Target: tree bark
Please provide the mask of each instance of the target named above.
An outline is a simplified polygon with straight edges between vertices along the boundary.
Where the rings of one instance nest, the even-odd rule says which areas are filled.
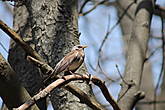
[[[142,93],[140,90],[141,80],[145,58],[146,58],[146,53],[149,36],[149,30],[151,17],[152,9],[152,2],[148,0],[141,0],[136,2],[138,3],[133,3],[134,1],[129,1],[123,0],[119,2],[126,5],[121,5],[125,7],[123,8],[126,9],[131,2],[134,4],[130,7],[132,8],[131,12],[132,14],[127,13],[130,15],[136,14],[135,15],[135,17],[133,19],[132,29],[131,34],[127,31],[126,30],[128,37],[129,35],[130,35],[130,38],[129,37],[128,38],[129,42],[128,46],[127,60],[124,79],[127,81],[127,84],[123,82],[122,84],[122,88],[119,95],[119,98],[121,98],[118,103],[121,109],[124,110],[132,110],[136,103],[138,101],[142,98],[144,97],[143,91]]]
[[[123,36],[124,44],[124,49],[126,54],[125,55],[126,60],[127,59],[127,55],[126,55],[128,53],[129,42],[131,35],[133,24],[133,20],[135,17],[133,13],[134,13],[136,8],[135,9],[135,5],[131,1],[129,4],[128,0],[126,2],[126,0],[124,1],[121,0],[117,1],[118,16],[120,17],[124,12],[125,14],[121,20],[120,24],[121,26]],[[145,98],[141,101],[149,101],[153,100],[154,92],[153,79],[152,74],[151,65],[150,61],[148,61],[144,63],[143,74],[142,72],[143,77],[142,75],[142,80],[140,89],[145,92]],[[141,110],[152,110],[153,108],[152,106],[147,104],[145,105],[138,105],[140,104],[136,105],[136,109]],[[128,25],[129,23],[129,27]],[[126,10],[128,11],[125,11]]]
[[[50,0],[46,1],[44,0],[37,1],[39,0],[30,0],[25,2],[23,6],[15,8],[14,23],[14,28],[23,36],[25,41],[35,49],[45,60],[49,64],[53,67],[64,55],[70,51],[72,46],[79,44],[78,25],[78,21],[77,0],[72,0],[68,2],[67,0]],[[19,76],[25,86],[32,95],[36,94],[42,86],[41,78],[42,74],[39,70],[26,61],[26,55],[21,48],[17,45],[12,43],[9,55],[9,60],[12,66],[16,71],[20,73]],[[56,89],[51,94],[51,99],[54,109],[79,109],[77,110],[91,109],[86,105],[80,103],[78,98],[69,92],[63,89]],[[89,95],[92,95],[90,87],[85,83],[72,83],[80,88]],[[45,103],[44,101],[39,105],[40,109],[46,109]],[[77,73],[86,73],[86,68],[85,70],[84,65]]]
[[[22,84],[27,90],[31,96],[35,95],[39,91],[42,86],[41,83],[41,79],[40,75],[39,70],[26,60],[26,54],[21,47],[12,40],[11,41],[9,52],[9,54],[8,58],[9,62],[16,73],[18,73],[17,75]],[[14,7],[14,20],[13,18],[14,23],[13,24],[14,30],[22,36],[25,42],[26,42],[34,48],[35,48],[35,41],[32,39],[34,39],[32,35],[32,30],[31,17],[28,11],[26,6],[25,5],[21,5],[23,6]],[[47,100],[43,99],[37,103],[38,107],[42,110],[45,110],[46,108],[46,101]],[[17,3],[16,4],[17,6]]]
[[[19,82],[18,83],[18,78],[16,77],[16,73],[14,71],[2,56],[0,53],[0,95],[2,98],[5,104],[9,110],[13,110],[12,109],[17,107],[19,106],[27,100],[31,98],[30,96],[24,87],[23,88]],[[39,110],[37,106],[36,105],[32,107],[28,110]],[[17,102],[16,100],[17,98]]]

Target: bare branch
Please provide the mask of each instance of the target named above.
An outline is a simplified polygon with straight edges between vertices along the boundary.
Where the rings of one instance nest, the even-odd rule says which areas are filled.
[[[155,5],[155,7],[154,14],[159,16],[165,19],[165,7],[159,6],[160,5]]]
[[[164,33],[164,22],[163,17],[161,17],[162,27],[161,26],[162,40],[162,64],[160,72],[158,79],[158,81],[155,88],[154,93],[154,101],[157,101],[157,91],[159,87],[161,80],[161,79],[163,76],[163,74],[165,62],[164,63],[165,57],[165,40],[164,36],[165,38]],[[154,110],[156,110],[156,104],[153,105]]]
[[[82,5],[80,9],[79,13],[80,15],[83,11],[83,9],[85,6],[90,0],[85,0],[85,1]]]
[[[32,49],[33,48],[29,46],[18,34],[9,27],[1,20],[0,21],[0,27],[5,33],[9,35],[9,37],[10,37],[18,44],[25,50],[27,54],[43,62],[44,62],[44,61],[36,51]]]
[[[69,91],[79,98],[81,99],[79,100],[86,100],[82,102],[86,103],[88,106],[95,108],[99,109],[99,108],[103,109],[103,108],[96,100],[92,99],[91,99],[87,96],[86,95],[84,96],[85,93],[81,93],[84,92],[80,90],[76,87],[71,85],[72,84],[66,84],[68,85],[63,87],[63,88]],[[39,67],[44,71],[53,72],[53,70],[50,66],[45,63],[43,63],[29,56],[28,57],[27,56],[28,60],[35,64],[38,68]],[[53,78],[56,79],[61,78],[61,76],[59,75],[57,75]],[[48,81],[47,77],[45,82],[45,80],[44,79],[45,83],[48,83],[46,81]],[[71,89],[68,89],[69,88]],[[90,102],[91,101],[93,102]]]
[[[129,85],[125,80],[121,74],[117,64],[116,63],[116,68],[120,77],[125,84],[129,86]]]
[[[91,9],[86,12],[78,14],[81,16],[84,16],[91,12],[95,9],[98,7],[96,6],[98,6],[105,3],[106,2],[108,1],[106,0],[102,0],[104,1],[97,2]]]
[[[135,3],[133,2],[129,4],[128,7],[127,7],[119,18],[117,22],[116,22],[114,26],[113,24],[113,27],[109,30],[107,32],[103,40],[99,49],[99,51],[101,51],[103,46],[105,43],[105,42],[107,39],[110,33],[111,34],[112,33],[114,29],[115,29],[122,19],[127,12],[130,7]]]
[[[53,68],[51,67],[46,63],[38,60],[30,56],[27,56],[27,60],[31,62],[36,66],[39,68],[41,69],[39,70],[43,71],[41,72],[45,74],[43,75],[48,75],[52,73],[53,72]]]
[[[146,59],[146,54],[147,46],[149,38],[149,32],[150,22],[153,10],[152,3],[152,1],[150,0],[141,0],[143,1],[138,1],[137,3],[132,6],[135,6],[136,8],[135,12],[134,10],[135,15],[134,22],[133,20],[133,25],[131,33],[131,37],[129,40],[129,42],[127,54],[127,61],[125,71],[124,78],[126,81],[130,81],[134,82],[134,84],[121,99],[120,96],[123,95],[128,88],[128,87],[123,81],[122,84],[122,88],[119,95],[120,100],[118,103],[122,109],[123,110],[132,110],[138,101],[145,97],[144,93],[140,89],[141,81],[143,72],[145,57]],[[125,1],[122,2],[126,2],[126,0]]]
[[[4,45],[0,42],[0,45],[7,54],[8,52],[8,51]]]
[[[63,78],[58,79],[49,85],[47,87],[31,98],[31,99],[26,102],[24,104],[17,108],[17,110],[24,110],[30,107],[31,106],[38,100],[47,96],[54,89],[58,87],[60,87],[65,85],[68,84],[70,82],[75,80],[86,80],[86,81],[89,81],[89,76],[88,75],[67,75],[67,76],[63,76]],[[116,101],[112,97],[109,93],[108,89],[106,87],[103,81],[100,80],[100,79],[94,76],[92,76],[91,80],[95,85],[97,85],[101,90],[104,96],[108,102],[112,105],[112,107],[114,108],[114,110],[120,110],[119,106],[117,105]],[[85,101],[86,103],[91,101],[89,101],[90,100],[90,98],[86,98],[86,99],[89,99],[88,101]],[[84,96],[84,94],[83,94],[83,97],[86,97],[86,96]],[[90,103],[90,104],[92,104]]]
[[[157,101],[153,100],[154,101],[143,101],[136,103],[141,105],[148,104],[165,104],[165,100],[161,100]]]

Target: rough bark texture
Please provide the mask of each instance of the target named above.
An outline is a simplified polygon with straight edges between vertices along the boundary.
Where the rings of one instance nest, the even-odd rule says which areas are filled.
[[[15,8],[14,24],[14,28],[23,36],[25,41],[29,43],[45,60],[49,64],[54,68],[55,65],[74,45],[79,44],[78,27],[77,21],[78,19],[77,4],[77,0],[70,0],[69,2],[66,0],[46,0],[48,1],[42,0],[30,0],[26,1],[25,5],[17,8]],[[9,60],[11,64],[15,70],[20,72],[19,76],[21,80],[30,93],[33,95],[42,87],[40,73],[35,67],[30,64],[25,59],[25,54],[18,45],[14,44],[16,45],[11,45]],[[80,103],[78,98],[74,96],[70,93],[63,89],[56,89],[51,95],[51,99],[54,109],[65,109],[63,110],[69,109],[73,110],[74,109],[82,110],[87,109],[91,109],[86,105]],[[73,83],[80,88],[89,95],[91,95],[90,89],[91,88],[84,83],[78,84]],[[85,73],[85,69],[84,67],[77,72],[81,73]],[[40,108],[45,109],[44,102],[40,106]]]
[[[135,12],[135,4],[133,4],[133,1],[129,3],[129,2],[130,1],[126,0],[124,2],[121,0],[120,0],[117,2],[118,16],[122,16],[122,15],[125,11],[126,10],[127,10],[127,14],[126,12],[123,18],[122,18],[120,23],[122,31],[125,49],[125,50],[126,55],[128,52],[128,46],[131,35],[133,24],[133,20],[135,17],[133,13]],[[152,75],[151,67],[151,63],[149,62],[145,62],[144,65],[142,76],[141,88],[140,89],[145,92],[145,98],[141,101],[149,101],[153,100],[154,89]],[[147,104],[145,105],[136,105],[136,109],[141,110],[152,110],[153,108],[153,106]],[[127,60],[127,55],[126,56],[125,54],[125,56]],[[129,23],[129,27],[128,25]]]
[[[127,31],[125,31],[125,33],[128,37],[126,38],[129,42],[128,46],[127,60],[126,66],[124,79],[129,83],[131,82],[132,84],[128,91],[128,85],[123,82],[122,84],[122,88],[119,97],[121,97],[124,93],[124,96],[120,99],[118,103],[121,109],[124,110],[132,110],[137,101],[141,99],[143,96],[142,92],[140,92],[140,87],[142,74],[143,70],[144,62],[146,56],[147,42],[148,44],[149,35],[149,31],[151,15],[152,7],[151,1],[147,0],[142,0],[138,1],[131,6],[131,12],[130,10],[128,14],[131,15],[135,15],[132,26],[134,26],[128,31],[132,30],[131,33]],[[120,2],[119,2],[124,9],[125,9],[129,6],[128,5],[134,2],[134,0],[130,1],[124,0],[120,0]],[[129,23],[131,21],[129,21],[125,23]],[[129,37],[130,35],[130,39]]]
[[[18,77],[17,79],[16,74],[10,66],[2,56],[0,53],[0,95],[8,109],[11,110],[13,109],[11,108],[15,108],[19,106],[27,100],[31,98],[30,96],[24,87],[22,87],[18,81]],[[32,107],[28,110],[39,110],[37,106],[36,105]]]
[[[31,96],[32,96],[37,93],[42,86],[41,85],[41,79],[40,74],[38,69],[26,60],[26,55],[25,53],[20,46],[13,41],[11,39],[11,42],[9,52],[9,56],[8,58],[9,62],[13,68],[16,72],[19,79],[23,85],[27,90]],[[23,38],[26,42],[34,48],[35,47],[35,43],[33,39],[34,39],[32,35],[32,29],[31,18],[29,15],[29,13],[25,5],[17,7],[14,8],[14,24],[13,24],[15,31],[19,33]],[[46,108],[46,102],[43,98],[43,100],[39,101],[38,105],[41,110],[45,110]]]

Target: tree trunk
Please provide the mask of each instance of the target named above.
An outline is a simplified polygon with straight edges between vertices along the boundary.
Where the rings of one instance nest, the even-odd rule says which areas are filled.
[[[122,16],[122,15],[125,11],[126,10],[127,10],[124,16],[121,20],[120,24],[122,29],[123,38],[125,45],[124,43],[125,48],[124,49],[126,54],[129,53],[128,52],[128,48],[129,42],[131,35],[133,25],[133,21],[135,17],[133,13],[135,12],[135,7],[133,2],[130,2],[129,4],[128,0],[124,2],[120,0],[117,2],[118,16]],[[141,101],[149,101],[153,100],[154,89],[152,75],[151,67],[151,63],[147,61],[147,62],[144,63],[144,66],[142,76],[141,85],[140,89],[145,92],[145,98]],[[142,110],[152,110],[153,107],[150,105],[136,105],[137,108],[135,109]],[[127,59],[127,55],[126,56],[125,54],[125,58]],[[129,23],[129,27],[128,25]]]
[[[4,110],[8,108],[9,110],[13,110],[12,109],[17,107],[23,103],[27,100],[31,98],[30,96],[24,87],[22,87],[18,80],[18,77],[17,79],[16,74],[11,67],[6,61],[1,54],[0,52],[0,95],[3,100],[4,104],[5,103],[3,107],[1,108],[4,109]],[[39,110],[37,106],[36,105],[32,107],[28,110]],[[17,102],[16,100],[17,98]]]
[[[35,49],[45,60],[49,64],[53,67],[64,55],[70,51],[72,46],[79,44],[78,25],[78,21],[77,0],[70,0],[69,2],[66,0],[50,0],[46,1],[42,0],[30,0],[25,2],[23,6],[16,7],[14,11],[14,27],[17,32],[22,36],[23,36],[25,41]],[[36,94],[42,86],[40,71],[27,61],[26,60],[26,55],[21,48],[17,45],[12,43],[11,46],[9,56],[9,60],[13,68],[20,73],[19,75],[20,79],[31,94],[32,95]],[[73,110],[74,109],[82,110],[86,109],[90,109],[88,106],[79,102],[79,99],[69,92],[63,89],[55,89],[51,94],[51,99],[54,109],[65,109],[63,110],[69,109]],[[80,84],[76,83],[72,83],[80,88],[89,95],[91,95],[91,89],[87,84],[83,83]],[[40,105],[40,109],[46,110],[45,101],[41,101]],[[77,72],[81,73],[85,73],[86,69],[83,67]]]
[[[123,82],[122,84],[122,88],[120,93],[119,96],[120,99],[118,103],[121,109],[124,110],[132,110],[136,103],[138,101],[145,96],[144,95],[140,90],[141,81],[144,63],[146,57],[146,53],[149,36],[149,29],[151,16],[152,10],[148,10],[151,9],[152,9],[152,5],[151,1],[147,0],[141,0],[136,2],[138,3],[134,3],[134,1],[120,0],[120,4],[125,10],[132,2],[132,6],[130,8],[131,11],[127,12],[129,13],[126,13],[130,18],[133,18],[132,29],[128,30],[132,30],[130,34],[128,31],[126,31],[125,32],[128,37],[127,38],[128,42],[129,41],[127,53],[127,61],[126,66],[124,79],[127,81],[127,84]],[[132,17],[132,15],[135,15],[135,18],[134,16]],[[130,35],[130,39],[129,37]]]

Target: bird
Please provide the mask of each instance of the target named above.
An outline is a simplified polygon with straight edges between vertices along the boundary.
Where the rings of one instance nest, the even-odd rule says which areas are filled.
[[[81,66],[84,61],[85,53],[84,54],[84,49],[88,47],[87,45],[77,45],[73,47],[72,50],[57,63],[53,71],[47,79],[49,79],[51,76],[51,78],[56,75],[62,72],[68,72],[72,74],[74,74],[75,71]]]

